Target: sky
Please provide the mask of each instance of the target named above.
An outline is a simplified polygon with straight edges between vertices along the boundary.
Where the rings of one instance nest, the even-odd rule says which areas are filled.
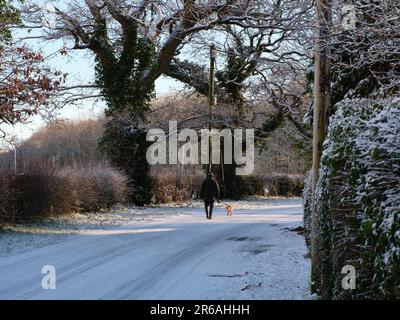
[[[64,43],[60,41],[47,42],[34,39],[23,40],[29,47],[37,51],[41,51],[46,58],[46,63],[54,69],[68,74],[66,85],[90,83],[94,81],[94,56],[90,54],[87,50],[68,50],[68,55],[54,54],[65,45],[71,47],[71,42]],[[105,106],[103,102],[98,103],[94,105],[93,101],[84,100],[79,107],[68,105],[58,111],[56,115],[59,118],[75,120],[95,118],[102,114]],[[25,140],[46,123],[40,116],[33,116],[27,124],[19,124],[14,126],[2,127],[9,134],[16,137],[17,141]],[[162,76],[156,81],[155,86],[156,96],[159,97],[165,95],[169,95],[182,89],[183,85],[174,79]],[[29,36],[36,36],[38,31],[33,30],[29,32],[25,29],[14,31],[14,41]]]
[[[46,58],[46,63],[54,69],[68,74],[66,85],[88,84],[94,81],[94,57],[89,50],[68,50],[74,43],[70,40],[64,42],[60,40],[50,42],[36,39],[23,39],[28,47],[37,51],[41,51]],[[94,106],[93,101],[87,100],[83,100],[79,108],[71,105],[66,106],[57,112],[56,117],[59,118],[75,120],[92,119],[102,115],[105,107],[104,102],[98,103]],[[226,39],[220,37],[214,32],[203,32],[208,36],[207,40],[203,40],[198,44],[190,45],[181,52],[182,56],[199,64],[203,64],[205,56],[208,64],[208,47],[207,42],[219,43],[224,43]],[[19,142],[28,138],[41,127],[45,126],[46,122],[39,116],[33,116],[27,124],[20,124],[3,128]],[[156,97],[159,98],[165,95],[170,95],[182,90],[184,86],[183,84],[174,79],[163,76],[155,81],[155,89]],[[39,35],[42,31],[38,29],[32,29],[29,33],[27,29],[16,29],[13,34],[14,40],[29,37],[31,38]],[[36,4],[43,4],[44,9],[48,9],[52,10],[51,4],[55,5],[62,10],[67,2],[64,0],[30,0]],[[64,56],[57,52],[63,47],[67,48],[68,55]],[[217,71],[218,69],[219,61],[226,59],[218,54],[217,61]],[[51,25],[51,21],[42,21],[42,25]],[[49,13],[48,17],[53,16]]]
[[[86,54],[71,52],[68,57],[57,57],[49,60],[48,63],[55,69],[68,73],[67,81],[67,85],[78,83],[93,82],[94,78],[94,73],[93,58]],[[92,101],[87,100],[82,102],[80,107],[70,105],[66,105],[63,109],[58,110],[57,114],[57,118],[76,120],[87,119],[92,119],[97,117],[102,114],[105,106],[101,101],[94,106]],[[39,116],[34,116],[25,124],[18,124],[14,126],[6,127],[7,133],[16,136],[17,140],[24,140],[28,138],[37,130],[47,123]],[[167,77],[162,76],[156,81],[155,86],[156,96],[159,97],[165,95],[169,95],[183,88],[182,84],[175,80]],[[52,44],[42,48],[43,53],[50,53],[58,44]]]

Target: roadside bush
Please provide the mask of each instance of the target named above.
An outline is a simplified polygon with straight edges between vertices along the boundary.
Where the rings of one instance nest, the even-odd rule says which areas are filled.
[[[264,178],[265,182],[263,183],[268,190],[268,195],[273,196],[283,196],[288,197],[297,196],[301,196],[303,191],[304,183],[304,177],[298,176],[280,175],[273,176]]]
[[[107,208],[116,203],[120,203],[125,201],[130,191],[127,186],[127,180],[126,176],[117,170],[109,167],[95,166],[96,167],[82,168],[65,168],[56,172],[57,176],[65,180],[69,180],[73,183],[74,187],[71,201],[69,202],[74,204],[76,211],[85,212],[92,212]]]
[[[6,221],[10,219],[12,211],[12,201],[13,195],[12,188],[12,181],[9,176],[8,176],[2,172],[0,172],[0,226]]]
[[[56,215],[71,212],[74,208],[70,201],[69,201],[71,190],[73,190],[73,186],[68,180],[59,178],[52,173],[36,173],[34,174],[26,174],[16,176],[14,182],[14,197],[13,205],[17,218],[21,218]]]
[[[391,103],[387,101],[359,100],[344,101],[337,105],[337,111],[331,119],[322,157],[316,193],[317,222],[318,226],[317,243],[318,262],[313,271],[313,290],[325,298],[341,299],[354,298],[399,298],[400,277],[399,268],[400,264],[399,219],[400,198],[399,179],[400,156],[399,148],[400,108],[399,103]],[[347,291],[343,290],[341,283],[343,276],[340,271],[346,265],[353,265],[357,272],[357,290]]]
[[[180,202],[190,200],[194,191],[201,188],[198,186],[193,187],[193,184],[188,176],[180,176],[170,172],[167,172],[163,174],[159,174],[154,177],[154,189],[153,202],[157,204],[163,203],[176,202]]]
[[[230,184],[233,181],[225,180],[225,185],[218,178],[222,197],[224,196],[223,191],[225,186],[225,191],[229,188],[231,191],[238,187],[241,189],[235,192],[226,192],[225,197],[231,199],[240,199],[246,196],[258,195],[261,196],[283,196],[287,197],[296,196],[301,196],[302,190],[304,183],[300,177],[296,176],[276,176],[270,177],[244,176],[240,178],[240,186]],[[153,202],[157,204],[161,203],[178,202],[187,201],[194,198],[198,198],[200,194],[201,183],[205,177],[203,172],[190,176],[178,175],[174,172],[168,171],[163,172],[159,171],[153,174],[154,182],[154,193]]]
[[[280,175],[276,175],[272,176],[265,177],[255,176],[246,176],[240,177],[241,181],[240,186],[240,197],[238,193],[238,199],[240,199],[244,196],[250,196],[254,195],[265,196],[280,196],[284,197],[301,196],[303,190],[304,182],[302,176]],[[231,182],[226,180],[225,183],[227,185]],[[228,187],[232,189],[232,185]]]
[[[83,212],[96,211],[108,208],[114,204],[125,201],[129,191],[126,184],[127,179],[123,174],[116,170],[105,166],[96,166],[98,167],[78,168],[64,168],[59,170],[49,171],[38,171],[15,176],[8,174],[1,175],[0,183],[2,192],[0,198],[0,221],[12,221],[24,219],[31,219],[36,217],[51,216],[71,213],[72,212]]]
[[[278,195],[282,195],[290,197],[291,196],[301,196],[303,190],[304,182],[302,177],[300,177],[284,175],[285,176],[278,176],[277,179],[277,191]]]
[[[246,193],[249,195],[257,195],[264,196],[265,194],[265,182],[261,178],[254,176],[249,176],[242,179],[245,185]]]

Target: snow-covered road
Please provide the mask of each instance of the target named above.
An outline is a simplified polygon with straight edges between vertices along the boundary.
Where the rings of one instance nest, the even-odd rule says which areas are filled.
[[[303,237],[287,229],[302,225],[302,208],[300,200],[269,202],[265,205],[254,206],[243,203],[236,208],[233,217],[226,217],[223,208],[218,208],[211,222],[205,219],[201,208],[186,208],[178,215],[167,217],[157,221],[125,225],[115,228],[91,229],[57,243],[6,257],[0,257],[0,299],[309,299],[310,262],[306,256],[306,249]],[[42,289],[43,265],[53,265],[56,271],[56,289]]]

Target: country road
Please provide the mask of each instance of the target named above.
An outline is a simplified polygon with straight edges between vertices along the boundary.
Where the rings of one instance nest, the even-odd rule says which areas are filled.
[[[309,299],[309,279],[310,265],[303,237],[287,229],[302,225],[302,211],[301,200],[283,201],[263,207],[251,206],[236,209],[233,217],[226,217],[223,208],[218,208],[212,221],[205,220],[201,208],[186,208],[185,213],[152,222],[145,222],[108,229],[91,229],[61,242],[6,257],[0,257],[0,299]],[[46,265],[54,266],[56,271],[56,289],[42,289],[42,267]]]

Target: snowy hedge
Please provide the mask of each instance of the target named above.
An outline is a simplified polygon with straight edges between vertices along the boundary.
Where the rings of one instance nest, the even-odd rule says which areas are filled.
[[[371,271],[372,278],[370,290],[374,297],[394,299],[400,299],[400,101],[391,105],[387,105],[368,122],[368,129],[360,134],[356,142],[356,147],[359,152],[359,158],[366,169],[357,186],[356,193],[356,200],[361,203],[362,237],[363,266],[367,266],[366,271]]]
[[[331,118],[327,138],[324,144],[324,150],[321,161],[320,177],[317,185],[316,198],[318,233],[317,237],[318,263],[313,272],[313,287],[316,292],[327,298],[343,299],[348,298],[400,298],[400,240],[400,219],[399,215],[400,201],[400,131],[400,102],[361,100],[346,100],[337,105],[337,111]],[[350,291],[342,289],[342,268],[347,265],[354,265],[357,273],[357,289]]]
[[[310,170],[307,174],[304,183],[303,196],[304,218],[303,216],[304,226],[304,233],[306,244],[309,250],[310,250],[311,242],[310,238],[311,230],[311,217],[312,211],[311,213],[312,199],[312,177],[311,172]]]

